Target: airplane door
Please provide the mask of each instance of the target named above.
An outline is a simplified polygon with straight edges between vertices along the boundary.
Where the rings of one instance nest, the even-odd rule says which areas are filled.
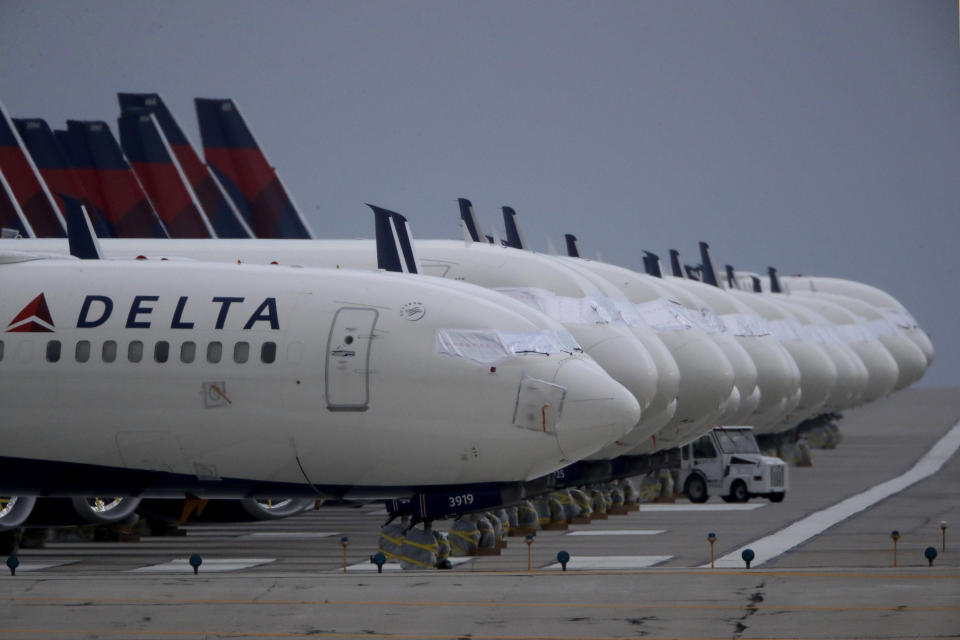
[[[327,406],[330,411],[366,411],[369,403],[369,365],[370,345],[378,315],[376,309],[352,307],[345,307],[338,310],[334,317],[328,340],[325,382]]]

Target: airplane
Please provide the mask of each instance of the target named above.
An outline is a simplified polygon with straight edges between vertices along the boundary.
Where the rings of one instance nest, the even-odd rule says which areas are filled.
[[[76,497],[98,495],[149,497],[247,498],[262,496],[416,499],[424,516],[452,513],[465,502],[476,508],[508,503],[524,496],[524,485],[588,455],[629,432],[639,419],[638,401],[587,356],[557,335],[555,324],[527,309],[518,314],[494,294],[468,285],[387,273],[273,265],[217,264],[192,260],[96,260],[97,242],[90,233],[71,248],[84,259],[0,248],[1,317],[10,319],[0,341],[0,367],[8,381],[0,391],[6,417],[1,427],[5,445],[0,461],[0,494],[19,496]]]

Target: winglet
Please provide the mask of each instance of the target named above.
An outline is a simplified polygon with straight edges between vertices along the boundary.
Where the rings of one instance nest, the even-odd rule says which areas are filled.
[[[483,242],[487,241],[481,235],[479,229],[480,227],[471,202],[465,198],[458,198],[458,202],[461,218],[472,241],[477,242]]]
[[[776,268],[772,267],[768,267],[768,271],[770,280],[770,289],[772,293],[782,293],[782,290],[778,276]]]
[[[503,219],[506,231],[506,246],[527,251],[528,247],[522,235],[516,222],[516,218],[517,214],[513,208],[508,206],[503,206],[502,211]]]
[[[699,276],[702,268],[693,265],[685,264],[684,267],[685,272],[688,279],[696,281],[700,280]]]
[[[90,220],[80,200],[58,192],[58,195],[65,204],[65,216],[66,220],[70,254],[81,259],[102,259],[102,253]]]
[[[655,277],[663,278],[659,256],[651,252],[645,250],[644,253],[643,260],[646,273]]]
[[[717,279],[709,249],[709,245],[705,242],[701,241],[699,247],[701,258],[701,271],[702,281],[706,284],[719,287],[719,283]]]
[[[407,273],[417,274],[422,272],[412,246],[412,235],[408,221],[403,215],[395,212],[391,212],[394,225],[394,231],[398,235],[399,245],[406,268]]]
[[[670,248],[669,252],[671,264],[671,269],[673,277],[685,278],[684,273],[680,263],[679,251]]]
[[[570,257],[574,257],[578,258],[582,257],[579,248],[577,238],[572,234],[564,234],[567,250],[567,255]]]

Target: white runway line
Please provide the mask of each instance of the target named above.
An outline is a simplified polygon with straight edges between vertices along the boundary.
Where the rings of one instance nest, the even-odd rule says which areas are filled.
[[[833,526],[886,498],[907,488],[912,485],[937,473],[947,461],[960,447],[960,422],[957,422],[912,468],[902,475],[880,484],[818,512],[814,513],[771,535],[747,544],[735,551],[721,557],[714,563],[718,567],[731,567],[740,568],[744,566],[740,553],[747,548],[752,549],[756,554],[751,566],[756,567],[780,555]]]
[[[623,530],[597,530],[575,531],[568,532],[566,536],[631,536],[654,535],[665,533],[665,530],[646,530],[627,529]]]
[[[204,558],[199,573],[235,571],[269,563],[274,562],[276,558]],[[128,571],[137,573],[154,572],[163,572],[192,573],[193,569],[186,558],[182,558],[163,563],[136,568]]]
[[[750,511],[765,507],[767,503],[758,502],[756,503],[690,504],[685,503],[675,504],[654,504],[644,503],[639,505],[641,512],[682,512],[686,511],[691,512],[726,511]]]
[[[33,572],[40,571],[51,568],[63,566],[75,563],[77,561],[62,561],[64,562],[41,563],[23,562],[19,564],[16,570],[18,573],[25,572]]]
[[[572,556],[567,564],[567,570],[594,570],[617,569],[615,570],[646,568],[668,561],[674,557],[670,555],[653,555],[651,556]],[[543,568],[553,570],[551,569],[562,570],[561,563],[555,563]]]

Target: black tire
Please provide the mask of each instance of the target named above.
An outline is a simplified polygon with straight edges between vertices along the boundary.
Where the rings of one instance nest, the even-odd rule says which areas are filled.
[[[735,501],[734,500],[731,496],[721,496],[722,500],[727,503],[731,503]]]
[[[692,503],[703,503],[707,501],[709,497],[706,484],[702,476],[698,474],[693,474],[686,480],[685,492]]]
[[[731,486],[729,498],[730,498],[730,502],[744,503],[748,501],[750,497],[745,483],[740,480],[736,480]]]
[[[768,497],[772,503],[779,503],[783,501],[785,497],[785,492],[780,492],[776,493],[770,493]]]

